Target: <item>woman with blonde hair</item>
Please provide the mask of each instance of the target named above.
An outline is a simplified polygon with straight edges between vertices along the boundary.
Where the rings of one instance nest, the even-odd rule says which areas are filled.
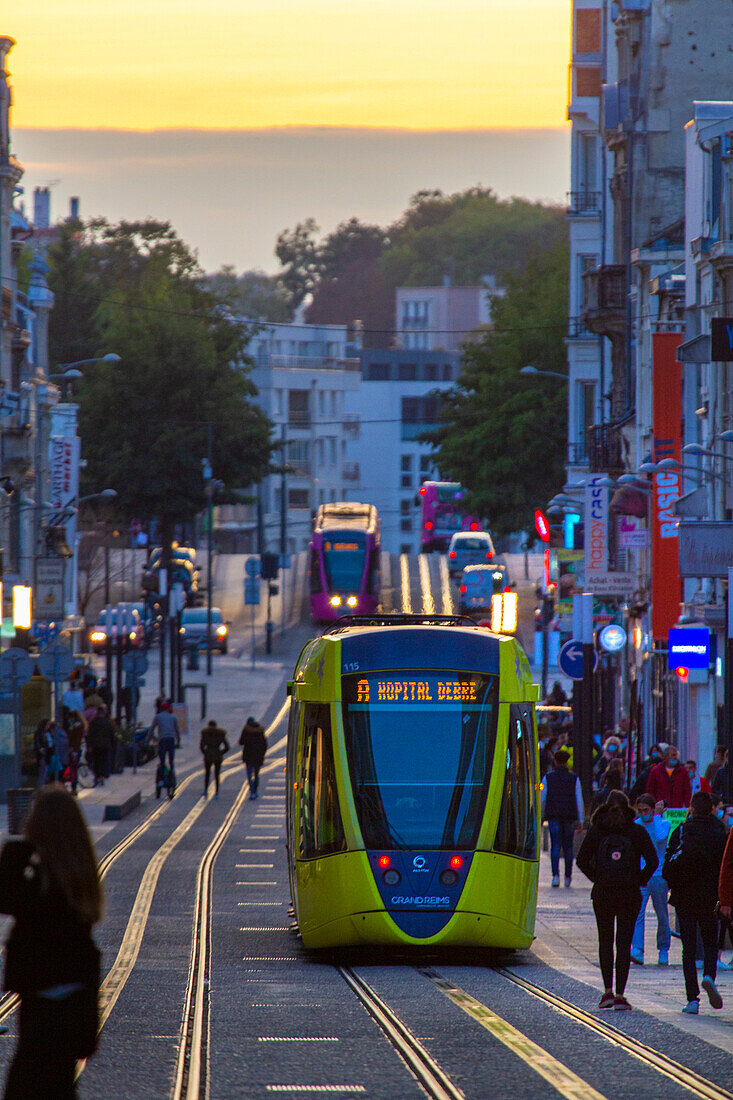
[[[15,918],[7,943],[4,988],[20,995],[19,1040],[6,1082],[5,1100],[69,1100],[77,1096],[74,1077],[76,1060],[90,1057],[97,1045],[100,954],[90,932],[102,915],[102,891],[93,844],[83,817],[74,798],[64,788],[53,786],[38,792],[26,822],[23,839],[8,840],[0,853],[0,911]]]

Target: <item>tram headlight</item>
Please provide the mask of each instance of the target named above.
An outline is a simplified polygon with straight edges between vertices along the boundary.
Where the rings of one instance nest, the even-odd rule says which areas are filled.
[[[383,873],[382,878],[385,885],[394,886],[398,884],[401,880],[400,872],[396,868],[391,868]]]
[[[340,595],[335,595],[330,598],[330,605],[333,607],[340,607],[342,602]]]
[[[358,600],[356,596],[352,595],[347,598],[347,605],[351,608],[357,607]]]
[[[439,876],[439,880],[442,885],[447,887],[455,885],[458,881],[458,874],[452,869],[448,868],[441,872]]]

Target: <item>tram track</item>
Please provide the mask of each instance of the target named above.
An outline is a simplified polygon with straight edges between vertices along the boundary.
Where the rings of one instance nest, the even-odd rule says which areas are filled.
[[[230,833],[249,794],[248,786],[243,784],[233,803],[207,848],[198,866],[196,881],[193,925],[189,969],[173,1084],[170,1095],[172,1100],[192,1100],[209,1096],[210,983],[211,941],[211,919],[213,872],[216,859]],[[280,725],[289,707],[288,699],[266,732],[270,733]],[[284,757],[279,757],[264,767],[262,773],[270,772],[284,764]],[[279,747],[285,738],[281,738],[272,749]]]

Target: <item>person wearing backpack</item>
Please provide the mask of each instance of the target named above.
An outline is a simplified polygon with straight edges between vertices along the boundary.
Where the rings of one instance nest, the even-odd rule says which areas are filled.
[[[624,792],[612,789],[606,802],[595,811],[588,831],[576,858],[576,865],[593,884],[591,896],[598,931],[599,959],[604,985],[604,992],[599,1003],[599,1009],[629,1010],[631,1006],[624,994],[630,966],[632,937],[642,898],[641,888],[645,887],[659,864],[654,844],[645,828],[634,821],[634,813]],[[615,972],[616,984],[615,996],[613,989],[614,965],[614,927],[616,946]]]
[[[717,964],[718,921],[716,911],[718,896],[718,882],[727,836],[726,827],[712,814],[713,802],[710,794],[701,790],[692,796],[690,814],[686,820],[671,833],[662,872],[671,889],[670,904],[676,908],[682,947],[682,961],[685,980],[687,1003],[681,1011],[688,1014],[698,1014],[700,993],[696,969],[696,952],[697,930],[699,926],[704,951],[702,985],[713,1008],[720,1009],[723,1002],[715,983]]]

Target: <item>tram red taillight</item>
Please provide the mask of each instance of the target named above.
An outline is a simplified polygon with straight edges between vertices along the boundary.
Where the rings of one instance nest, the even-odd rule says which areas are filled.
[[[425,522],[424,527],[427,530],[432,530],[434,526],[433,522],[429,520]]]
[[[384,869],[390,867],[391,863],[391,859],[389,855],[381,855],[378,859],[378,863],[379,867]]]
[[[475,531],[479,530],[479,526],[478,522],[473,521],[470,525],[470,529],[471,531]]]
[[[492,560],[494,555],[493,551],[488,551],[486,554],[486,560],[490,561],[491,560]]]
[[[448,555],[450,559],[455,559],[457,555],[455,551],[451,550]]]
[[[425,495],[427,490],[425,486],[422,486],[419,490],[419,494],[421,495]]]
[[[459,591],[460,589],[461,594],[465,594],[467,591],[467,586],[465,585],[460,585]]]
[[[454,855],[450,860],[450,867],[455,870],[459,870],[463,864],[463,858],[459,855]]]

